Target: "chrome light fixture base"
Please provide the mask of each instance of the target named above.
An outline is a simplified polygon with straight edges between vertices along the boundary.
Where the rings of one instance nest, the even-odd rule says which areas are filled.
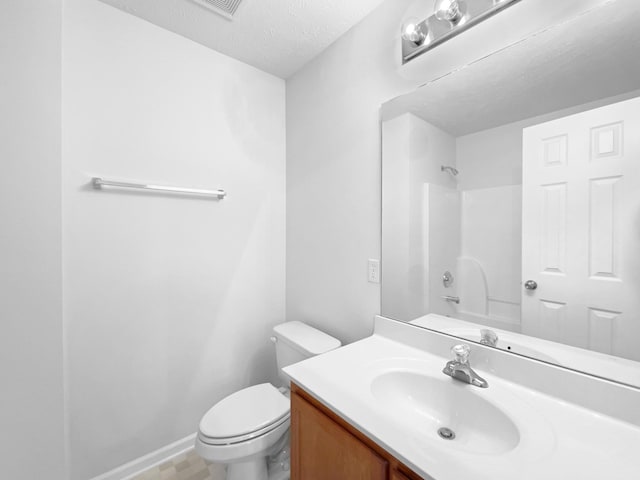
[[[448,21],[441,15],[442,21],[435,13],[414,26],[416,31],[428,32],[428,36],[420,44],[402,37],[402,63],[404,64],[461,33],[466,30],[520,1],[521,0],[459,0],[460,6],[460,16],[456,16],[452,21]]]

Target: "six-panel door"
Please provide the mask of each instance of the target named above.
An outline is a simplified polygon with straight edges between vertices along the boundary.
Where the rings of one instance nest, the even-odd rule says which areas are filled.
[[[523,133],[523,281],[534,280],[539,285],[536,290],[522,290],[522,331],[526,334],[640,361],[637,342],[640,337],[640,323],[636,314],[640,309],[640,100],[636,98],[565,117],[525,129]]]

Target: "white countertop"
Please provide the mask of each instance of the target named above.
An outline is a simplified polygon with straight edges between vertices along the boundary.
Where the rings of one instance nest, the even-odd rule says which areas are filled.
[[[460,480],[465,478],[475,480],[616,480],[640,478],[640,428],[636,425],[596,412],[506,380],[472,365],[489,383],[489,388],[485,389],[462,384],[506,413],[516,424],[520,432],[520,440],[515,448],[498,454],[481,454],[467,451],[438,437],[435,432],[422,432],[419,425],[403,422],[399,414],[380,402],[372,393],[371,382],[377,375],[392,370],[428,371],[432,375],[439,375],[448,359],[376,334],[370,337],[320,356],[287,367],[285,371],[293,381],[329,408],[361,431],[423,477],[434,480]]]

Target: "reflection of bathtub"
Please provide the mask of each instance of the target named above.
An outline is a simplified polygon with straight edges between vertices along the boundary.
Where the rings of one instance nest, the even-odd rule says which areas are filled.
[[[447,308],[439,309],[434,305],[433,312],[450,314],[456,318],[505,330],[518,332],[520,328],[520,318],[521,314],[519,281],[520,273],[517,269],[498,281],[494,278],[499,275],[495,268],[488,268],[493,274],[494,280],[491,285],[486,271],[487,263],[483,264],[476,258],[468,256],[459,256],[457,260],[456,268],[457,274],[455,287],[452,291],[459,299],[459,304],[450,304]],[[437,291],[441,295],[448,294],[442,288]],[[514,284],[518,286],[516,292],[512,291]]]
[[[499,338],[497,347],[504,350],[598,376],[635,386],[640,386],[640,362],[634,361],[558,343],[484,325],[436,314],[428,314],[409,323],[458,337],[469,341],[480,342],[480,329],[489,328],[495,332]]]

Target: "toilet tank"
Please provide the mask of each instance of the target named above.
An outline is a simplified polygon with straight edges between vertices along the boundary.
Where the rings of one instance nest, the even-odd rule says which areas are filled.
[[[275,344],[278,373],[280,377],[288,385],[289,379],[282,370],[286,366],[290,365],[337,348],[341,346],[341,342],[337,339],[323,332],[301,322],[297,321],[292,321],[275,326],[273,330],[274,335],[273,340]]]

